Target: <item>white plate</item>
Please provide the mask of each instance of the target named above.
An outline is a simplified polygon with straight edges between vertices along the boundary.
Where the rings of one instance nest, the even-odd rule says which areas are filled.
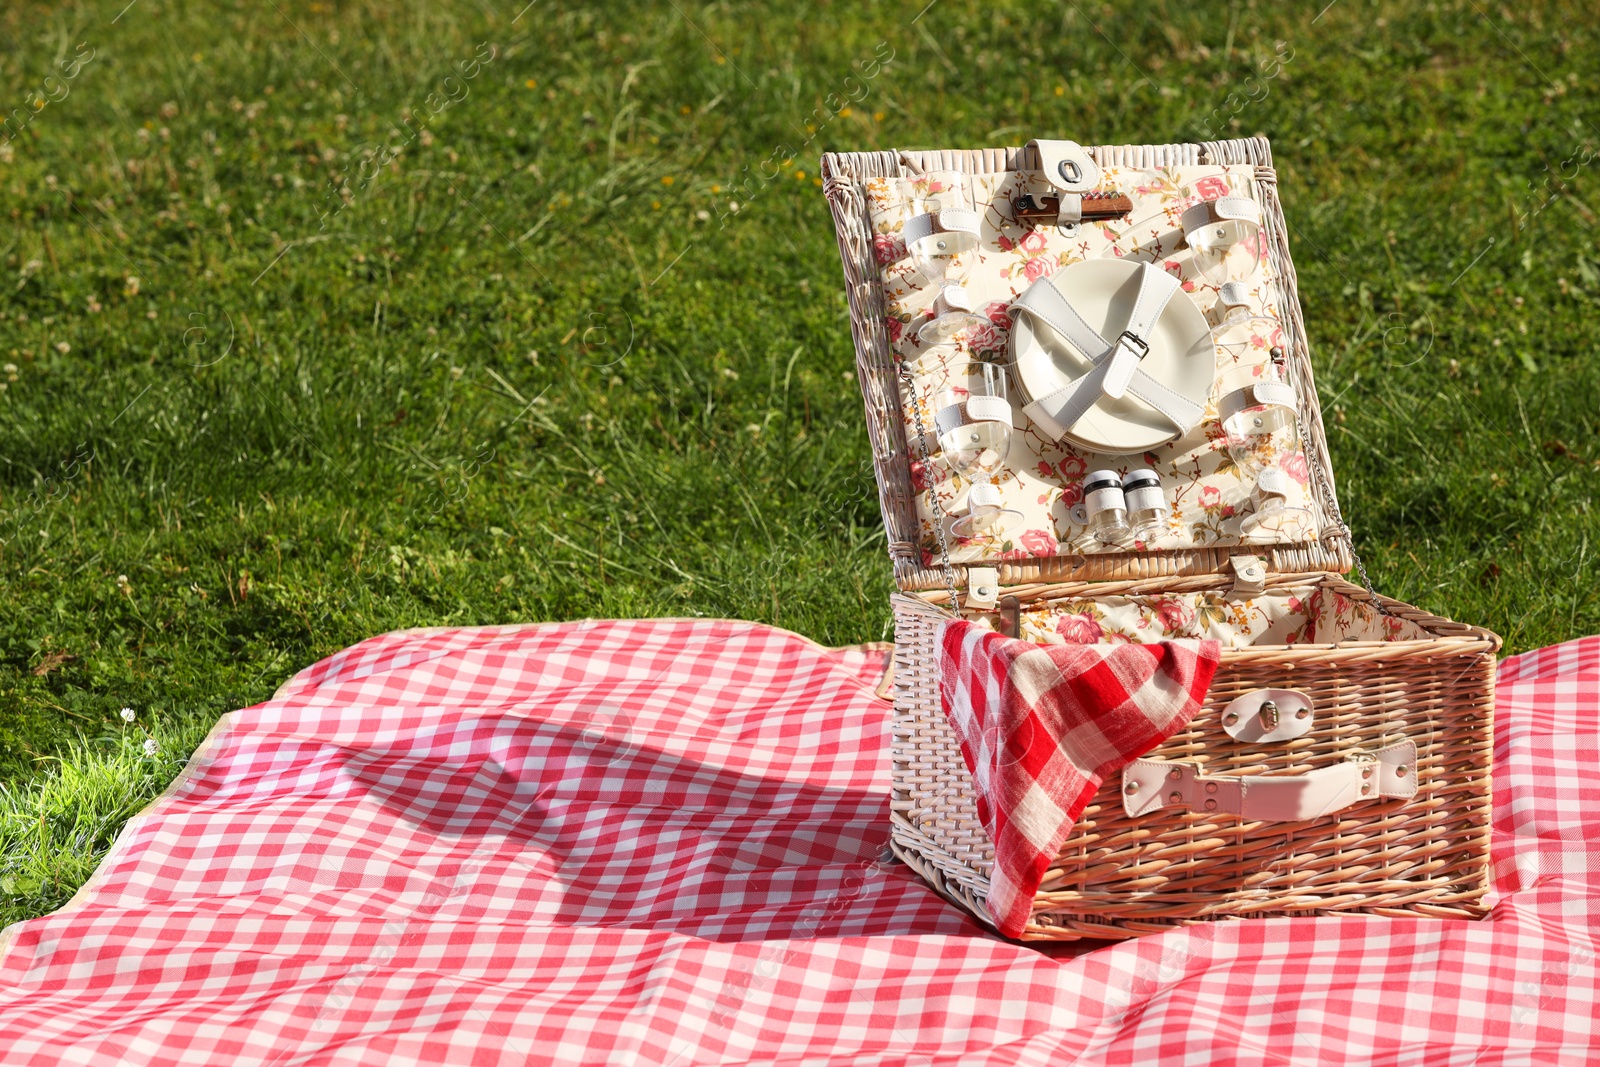
[[[1204,408],[1215,374],[1216,356],[1207,319],[1186,294],[1179,292],[1171,298],[1153,329],[1149,351],[1139,364],[1145,374]],[[1139,274],[1143,261],[1131,259],[1092,259],[1068,265],[1051,276],[1051,281],[1090,327],[1107,339],[1115,339],[1126,329],[1139,292]],[[1151,450],[1182,435],[1168,420],[1130,395],[1115,399],[1102,396],[1062,438],[1092,452],[1118,456]],[[1045,326],[1035,330],[1035,318],[1021,314],[1013,321],[1011,339],[1015,378],[1028,403],[1059,390],[1091,370],[1089,358]]]

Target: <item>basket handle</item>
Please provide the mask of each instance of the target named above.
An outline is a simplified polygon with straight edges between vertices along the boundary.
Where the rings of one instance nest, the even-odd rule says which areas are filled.
[[[1332,814],[1360,801],[1412,797],[1417,789],[1416,744],[1405,740],[1372,753],[1356,750],[1339,763],[1297,775],[1205,776],[1202,764],[1141,758],[1123,769],[1123,795],[1125,811],[1131,818],[1164,808],[1182,808],[1201,813],[1228,813],[1250,821],[1275,822],[1308,820]]]

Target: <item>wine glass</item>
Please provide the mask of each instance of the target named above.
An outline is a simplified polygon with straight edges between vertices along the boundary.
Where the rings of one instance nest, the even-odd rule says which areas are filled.
[[[1259,204],[1247,197],[1226,195],[1197,203],[1185,210],[1181,218],[1184,241],[1191,252],[1195,269],[1212,286],[1247,280],[1258,274],[1265,257],[1265,239]]]
[[[902,232],[908,253],[924,278],[938,286],[929,309],[930,319],[919,328],[918,335],[923,342],[940,343],[950,341],[964,330],[987,321],[976,312],[975,302],[964,286],[975,265],[981,238],[981,218],[976,209],[971,175],[955,170],[934,170],[914,179],[922,194],[915,200],[917,213],[906,224]]]
[[[1297,395],[1285,379],[1283,347],[1273,344],[1262,352],[1262,344],[1281,335],[1281,322],[1263,316],[1235,315],[1214,329],[1219,362],[1215,398],[1228,453],[1239,470],[1251,480],[1250,509],[1240,520],[1241,536],[1248,540],[1281,543],[1302,541],[1314,536],[1313,516],[1310,508],[1289,504],[1297,480],[1289,472],[1297,469],[1303,478],[1309,471],[1296,407]]]
[[[950,532],[960,538],[1000,533],[1022,514],[1005,506],[997,480],[1011,445],[1013,424],[1004,368],[991,362],[975,363],[976,373],[966,391],[947,387],[936,396],[938,441],[944,464],[969,483],[964,514],[953,521]]]

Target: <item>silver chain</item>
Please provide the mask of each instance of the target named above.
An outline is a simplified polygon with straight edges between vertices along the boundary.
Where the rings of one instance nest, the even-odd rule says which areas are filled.
[[[960,603],[959,583],[951,562],[946,531],[946,515],[933,484],[930,456],[927,445],[927,435],[921,412],[921,405],[916,392],[915,381],[909,370],[902,364],[900,379],[907,387],[913,415],[917,437],[917,446],[935,520],[935,530],[940,551],[940,562],[945,580],[951,596],[951,611],[958,611]]]

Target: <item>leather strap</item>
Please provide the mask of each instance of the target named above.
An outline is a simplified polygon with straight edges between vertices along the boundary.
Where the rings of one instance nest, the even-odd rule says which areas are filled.
[[[1182,808],[1201,813],[1232,814],[1249,821],[1286,822],[1313,819],[1329,815],[1361,801],[1414,796],[1417,790],[1416,745],[1406,740],[1372,753],[1355,752],[1342,762],[1298,775],[1206,776],[1198,763],[1141,759],[1125,767],[1123,774],[1123,802],[1128,816],[1137,816],[1165,808]]]
[[[1051,437],[1060,439],[1103,397],[1131,396],[1162,414],[1181,434],[1197,423],[1204,409],[1138,369],[1152,331],[1180,283],[1166,271],[1146,263],[1141,264],[1139,293],[1127,329],[1113,345],[1083,319],[1047,275],[1014,300],[1007,312],[1014,317],[1025,313],[1061,337],[1089,362],[1090,370],[1060,388],[1034,399],[1024,410]]]
[[[1078,143],[1068,140],[1050,140],[1036,139],[1029,142],[1027,147],[1035,151],[1044,177],[1053,187],[1063,193],[1083,193],[1096,189],[1101,183],[1101,170]]]
[[[963,237],[959,251],[976,244],[981,238],[981,219],[976,211],[956,208],[946,208],[936,212],[922,212],[907,220],[901,232],[901,239],[908,249],[940,233],[955,233]]]
[[[1200,202],[1185,210],[1181,218],[1181,228],[1190,247],[1212,247],[1232,245],[1260,229],[1262,217],[1259,205],[1247,197],[1225,196],[1218,199]],[[1214,241],[1209,237],[1205,240],[1197,240],[1195,235],[1211,227],[1220,227],[1221,237]]]

